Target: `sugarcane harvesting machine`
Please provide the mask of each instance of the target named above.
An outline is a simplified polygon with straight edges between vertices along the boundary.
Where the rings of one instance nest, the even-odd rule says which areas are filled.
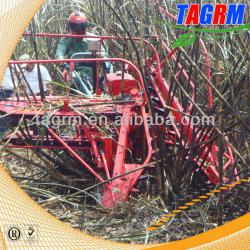
[[[88,95],[79,93],[73,95],[68,91],[63,95],[36,96],[31,94],[21,96],[15,95],[7,100],[0,101],[0,112],[10,119],[12,124],[20,125],[15,134],[6,134],[3,139],[7,148],[19,148],[35,150],[62,150],[68,153],[82,167],[83,171],[87,171],[96,178],[97,183],[103,183],[103,188],[101,192],[101,202],[106,208],[111,208],[120,202],[126,201],[144,172],[146,168],[157,169],[156,155],[159,151],[159,147],[164,146],[167,150],[171,150],[171,146],[176,144],[183,149],[197,145],[198,156],[192,158],[192,154],[186,154],[186,159],[192,162],[206,177],[214,185],[219,184],[218,159],[218,148],[215,141],[211,139],[213,128],[202,133],[196,133],[195,129],[185,116],[183,107],[177,96],[171,92],[171,86],[164,74],[163,69],[170,59],[177,61],[176,52],[178,48],[171,49],[162,41],[163,47],[167,55],[165,59],[161,60],[156,48],[151,42],[141,38],[123,38],[128,40],[132,39],[134,43],[142,43],[146,50],[150,51],[151,56],[146,58],[145,65],[146,77],[142,75],[141,69],[131,62],[122,58],[103,58],[98,50],[104,42],[121,39],[113,36],[86,36],[55,34],[32,34],[33,36],[51,38],[67,37],[78,38],[90,38],[89,48],[92,54],[89,58],[79,56],[70,59],[52,60],[10,61],[10,65],[31,64],[50,64],[61,65],[67,63],[69,67],[69,76],[80,65],[88,64],[93,66],[93,90],[89,89]],[[73,121],[77,116],[81,122],[64,124],[55,128],[52,124],[42,122],[43,118],[49,114],[49,121],[55,116],[60,120]],[[231,147],[227,145],[224,154],[224,170],[232,168],[234,164],[234,158]],[[147,121],[156,114],[166,117],[166,113],[171,123],[167,124],[151,124]],[[192,81],[188,81],[192,94],[187,114],[192,114],[195,87]],[[176,78],[188,78],[188,74],[178,62]],[[108,62],[114,66],[114,72],[106,73],[103,69],[103,62]],[[208,87],[207,96],[208,105],[213,106],[212,90]],[[106,94],[102,96],[99,86],[101,80]],[[206,60],[206,66],[208,77],[210,77],[209,64]],[[157,41],[156,36],[149,39]],[[135,122],[140,116],[140,123]],[[161,139],[156,133],[162,134]],[[31,36],[31,34],[24,34],[24,36]],[[234,175],[237,177],[237,170]]]

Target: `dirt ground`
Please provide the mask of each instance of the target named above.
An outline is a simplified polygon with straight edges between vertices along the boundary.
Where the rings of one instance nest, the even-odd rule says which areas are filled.
[[[211,196],[206,202],[200,203],[181,213],[170,220],[157,230],[147,233],[146,228],[159,218],[179,206],[209,190],[203,189],[199,191],[195,190],[190,190],[189,195],[185,194],[165,204],[160,196],[147,196],[143,194],[133,194],[128,202],[121,203],[114,208],[110,210],[105,209],[100,202],[100,196],[97,189],[88,194],[84,193],[75,194],[71,187],[54,181],[54,179],[38,166],[43,166],[44,162],[30,152],[22,150],[16,150],[11,152],[13,152],[25,158],[26,160],[5,152],[3,157],[5,167],[11,175],[20,185],[33,199],[50,213],[59,219],[75,228],[79,228],[87,233],[116,241],[140,243],[155,243],[171,241],[182,239],[208,230],[218,226],[218,196]],[[229,221],[242,215],[249,211],[250,197],[250,185],[246,183],[243,185],[226,192],[222,196],[224,200],[224,213],[223,222]]]

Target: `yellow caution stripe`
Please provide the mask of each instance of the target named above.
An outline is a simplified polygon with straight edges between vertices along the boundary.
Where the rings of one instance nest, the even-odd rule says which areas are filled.
[[[216,189],[212,191],[215,193],[218,193],[222,191],[218,189]]]
[[[249,179],[240,179],[241,182],[249,182]]]
[[[207,199],[208,197],[209,196],[202,195],[197,198],[202,199]]]
[[[210,192],[205,194],[208,196],[211,196],[215,193],[212,192]]]
[[[166,217],[173,217],[177,214],[173,214],[171,213],[172,214],[167,214]]]
[[[172,213],[176,213],[174,214],[182,212],[182,210],[173,210]]]
[[[185,205],[190,206],[194,205],[196,203],[192,202],[188,202],[186,203],[185,204]]]
[[[153,231],[159,229],[155,227],[149,227],[145,229],[148,231]]]
[[[192,202],[200,202],[202,200],[200,199],[193,199]]]
[[[188,209],[188,206],[180,206],[177,208],[183,210]]]
[[[169,218],[163,217],[164,218],[160,218],[159,220],[165,222],[169,221]]]
[[[230,184],[225,184],[225,186],[230,187],[234,187],[236,185]]]
[[[235,185],[238,185],[242,183],[240,181],[236,181],[232,183]]]
[[[195,203],[201,202],[201,201],[209,198],[209,196],[211,196],[217,193],[219,193],[223,190],[227,191],[232,189],[238,185],[250,182],[250,177],[246,177],[248,178],[240,179],[240,181],[235,181],[229,184],[225,184],[222,186],[210,191],[210,192],[205,193],[205,195],[201,195],[189,202],[187,202],[182,206],[180,206],[176,209],[167,214],[163,217],[161,218],[157,221],[151,224],[153,225],[145,229],[148,231],[152,231],[160,229],[158,228],[165,224],[165,222],[169,221],[171,217],[175,217],[178,214],[189,208],[191,206],[195,205]]]

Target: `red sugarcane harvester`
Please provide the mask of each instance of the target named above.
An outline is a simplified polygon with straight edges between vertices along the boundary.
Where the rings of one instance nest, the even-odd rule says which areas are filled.
[[[49,60],[11,61],[10,64],[18,65],[23,63],[34,64],[59,64],[68,63],[70,67],[69,71],[74,70],[75,64],[93,63],[95,74],[95,89],[96,95],[86,96],[80,95],[74,96],[69,94],[62,96],[53,95],[43,98],[31,96],[27,97],[13,97],[0,102],[0,112],[18,123],[21,119],[26,128],[17,131],[15,135],[7,136],[3,139],[8,142],[7,147],[13,148],[57,150],[65,150],[84,168],[90,172],[100,183],[104,182],[104,187],[102,195],[102,202],[105,207],[111,208],[119,202],[127,200],[130,193],[146,167],[156,167],[152,163],[157,150],[154,145],[155,139],[157,144],[157,139],[153,134],[153,126],[148,124],[148,120],[152,113],[151,99],[156,98],[159,102],[154,108],[159,111],[168,109],[167,102],[171,107],[171,113],[170,118],[173,122],[168,126],[158,126],[164,136],[164,143],[168,145],[174,145],[181,135],[186,134],[186,141],[181,141],[180,147],[192,146],[195,142],[203,147],[198,157],[191,160],[204,173],[209,181],[216,186],[219,182],[217,149],[214,141],[210,142],[210,132],[202,136],[194,131],[193,125],[185,121],[182,106],[177,97],[169,95],[170,85],[163,76],[163,69],[170,58],[176,61],[176,49],[172,50],[164,43],[164,48],[168,54],[167,58],[161,61],[155,47],[144,39],[145,48],[151,51],[151,57],[146,60],[147,79],[143,79],[141,72],[134,64],[127,60],[120,58],[103,58],[96,52],[94,58],[77,58],[61,60]],[[56,128],[49,124],[38,124],[33,121],[39,117],[40,122],[50,112],[50,120],[55,116],[68,121],[80,116],[82,122],[74,124],[68,134],[62,133],[60,126]],[[104,82],[105,96],[99,95],[99,76],[102,69],[101,64],[105,62],[111,62],[119,70],[114,73],[104,74]],[[227,146],[224,155],[224,170],[233,166],[234,160],[231,148]],[[33,34],[34,36],[54,38],[63,37],[89,37],[87,36],[52,34]],[[121,39],[116,37],[106,36],[94,36],[92,42],[97,40],[101,43],[108,40]],[[179,72],[176,77],[189,78],[182,66],[178,64]],[[95,118],[106,117],[107,121],[105,126],[98,120],[94,123],[90,121]],[[212,103],[211,91],[208,91],[208,102]],[[194,84],[189,80],[190,88],[194,94]],[[141,118],[141,123],[137,124],[134,122],[137,116]],[[134,43],[141,42],[141,38],[133,38]],[[189,109],[189,115],[193,107],[191,102]],[[121,121],[117,125],[117,116]],[[92,158],[92,163],[85,159]],[[89,47],[96,47],[90,43]],[[157,36],[152,39],[157,40]]]

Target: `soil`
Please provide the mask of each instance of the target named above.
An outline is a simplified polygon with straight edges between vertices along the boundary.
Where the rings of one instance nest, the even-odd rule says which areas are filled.
[[[158,243],[178,240],[207,231],[219,225],[218,212],[218,200],[219,196],[212,196],[204,202],[198,204],[172,218],[157,230],[147,233],[146,228],[150,226],[155,221],[174,209],[188,201],[202,194],[208,190],[204,188],[200,190],[189,190],[189,194],[184,194],[171,201],[164,202],[162,198],[156,195],[132,194],[128,202],[121,203],[111,210],[107,210],[101,205],[98,190],[95,190],[88,194],[81,193],[74,195],[75,191],[71,188],[57,182],[42,169],[38,167],[39,165],[46,167],[44,163],[37,157],[30,152],[23,150],[12,151],[22,156],[26,159],[30,160],[30,163],[5,152],[3,158],[5,167],[11,175],[20,185],[33,199],[50,213],[57,217],[57,218],[75,228],[79,228],[83,231],[95,236],[98,236],[116,241],[139,243]],[[248,212],[250,203],[250,187],[249,182],[222,193],[222,198],[224,202],[223,209],[223,224]]]

